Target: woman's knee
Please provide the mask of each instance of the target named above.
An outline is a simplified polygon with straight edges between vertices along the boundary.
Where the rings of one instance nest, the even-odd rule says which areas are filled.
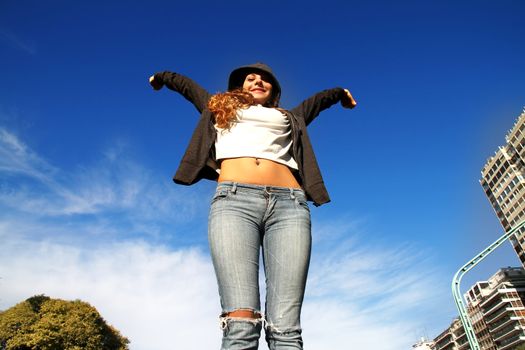
[[[260,312],[249,309],[238,309],[223,314],[222,317],[241,318],[257,319],[261,319],[263,317],[262,316]]]
[[[259,339],[262,328],[262,314],[251,309],[237,309],[221,314],[220,321],[223,336],[221,349],[225,350],[242,349],[254,350],[258,348]]]
[[[253,325],[259,326],[262,325],[264,318],[260,312],[252,309],[237,309],[227,312],[223,312],[220,316],[220,322],[222,330],[226,329],[231,322],[237,322],[250,323]]]

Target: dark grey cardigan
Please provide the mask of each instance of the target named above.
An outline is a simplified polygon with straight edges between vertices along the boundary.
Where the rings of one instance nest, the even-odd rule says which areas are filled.
[[[191,79],[180,74],[167,72],[155,73],[155,80],[161,81],[166,87],[179,93],[192,103],[201,114],[200,118],[173,180],[178,184],[191,185],[203,179],[217,180],[218,176],[216,170],[218,166],[215,160],[215,147],[216,133],[213,114],[207,109],[207,103],[211,95],[203,88]],[[298,165],[298,179],[308,198],[317,206],[328,203],[330,199],[322,178],[306,128],[319,114],[320,112],[338,102],[344,97],[344,90],[340,88],[333,88],[318,93],[307,99],[291,110],[286,112],[291,122],[293,146],[293,156]]]

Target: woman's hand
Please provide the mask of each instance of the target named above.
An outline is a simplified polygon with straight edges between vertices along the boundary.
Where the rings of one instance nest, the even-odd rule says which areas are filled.
[[[341,104],[344,108],[348,108],[350,109],[354,108],[357,104],[357,103],[353,97],[348,89],[344,89],[345,96],[341,99]]]
[[[155,75],[153,75],[149,78],[149,82],[151,86],[152,86],[154,90],[160,90],[163,86],[163,82],[158,79],[155,78]]]

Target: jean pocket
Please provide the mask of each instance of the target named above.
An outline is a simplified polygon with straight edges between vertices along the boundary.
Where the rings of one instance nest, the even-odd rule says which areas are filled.
[[[219,201],[227,198],[229,194],[229,190],[225,189],[217,189],[211,201],[211,204],[213,204]]]
[[[308,211],[310,211],[310,209],[307,202],[306,197],[302,196],[296,196],[295,199],[296,204],[302,207]]]

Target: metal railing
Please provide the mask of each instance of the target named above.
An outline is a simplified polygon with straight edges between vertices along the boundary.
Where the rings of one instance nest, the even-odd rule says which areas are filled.
[[[470,270],[480,262],[514,234],[525,225],[525,220],[510,230],[464,265],[457,271],[452,280],[452,292],[455,303],[458,310],[460,319],[462,323],[470,345],[471,350],[481,350],[466,308],[463,299],[460,289],[460,283],[463,276]]]

